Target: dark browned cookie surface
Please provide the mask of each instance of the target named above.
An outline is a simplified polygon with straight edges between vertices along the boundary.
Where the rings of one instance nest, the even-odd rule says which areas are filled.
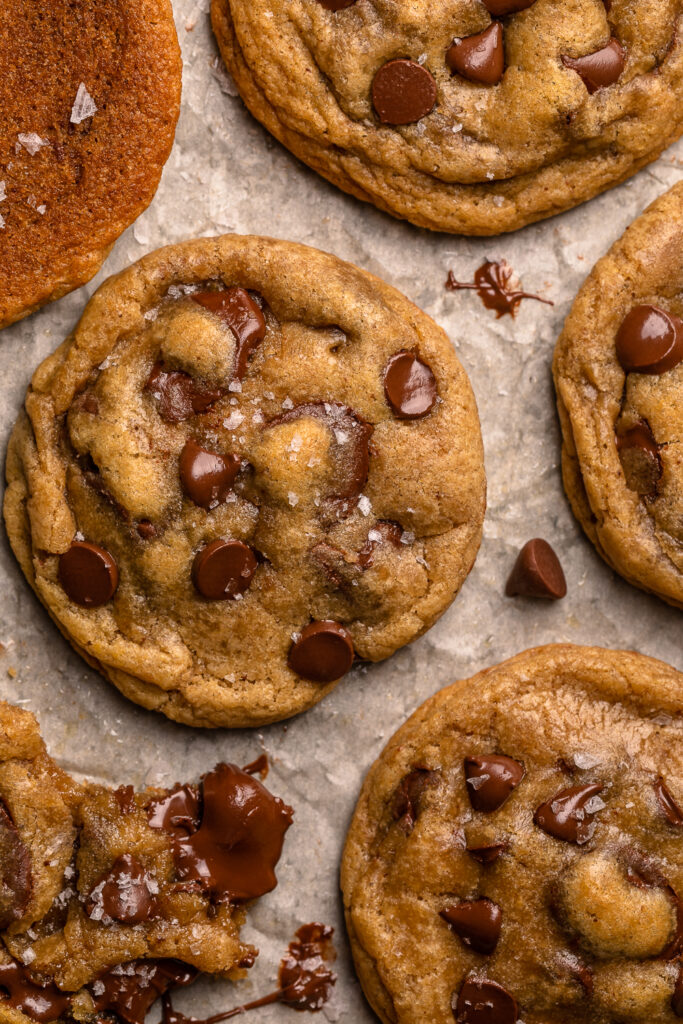
[[[181,62],[170,0],[4,0],[0,7],[0,298],[0,328],[88,281],[96,272],[116,239],[150,203],[172,144],[180,104]]]
[[[683,0],[572,0],[571,4],[548,0],[394,0],[212,0],[212,20],[221,53],[249,110],[294,154],[342,189],[391,213],[428,228],[481,236],[509,231],[574,206],[633,174],[680,134],[683,121]]]
[[[559,645],[535,648],[442,691],[424,703],[390,741],[366,778],[347,840],[342,867],[342,885],[353,956],[366,995],[382,1020],[390,1024],[575,1024],[673,1024],[683,1016],[683,980],[680,963],[683,940],[683,742],[683,675],[664,663],[629,652]]]
[[[477,411],[469,382],[443,330],[398,292],[361,270],[312,249],[264,238],[228,236],[158,250],[101,287],[71,337],[37,370],[10,443],[5,518],[13,550],[36,592],[74,647],[133,700],[194,725],[252,725],[286,717],[313,705],[359,660],[380,661],[425,631],[451,603],[473,564],[481,536],[485,497],[483,458]]]

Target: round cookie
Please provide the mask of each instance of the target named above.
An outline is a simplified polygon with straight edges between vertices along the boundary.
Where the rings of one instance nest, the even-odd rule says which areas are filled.
[[[394,215],[431,229],[476,235],[492,235],[517,228],[575,206],[634,174],[681,134],[683,120],[683,0],[570,0],[444,0],[436,5],[425,0],[212,0],[212,20],[221,53],[249,110],[281,142],[308,165],[342,189]]]
[[[554,1024],[672,1024],[683,1015],[683,978],[679,961],[683,939],[683,846],[683,675],[661,662],[632,653],[563,645],[537,648],[444,689],[421,706],[391,740],[369,772],[348,835],[342,866],[342,886],[352,952],[364,991],[381,1020],[393,1024]]]
[[[631,226],[593,270],[576,299],[557,344],[553,366],[563,441],[562,462],[564,486],[575,514],[602,558],[628,581],[680,608],[683,602],[683,182],[653,203]]]
[[[0,329],[85,283],[96,273],[117,238],[151,202],[172,145],[180,105],[181,61],[170,0],[94,0],[88,3],[65,0],[5,0],[0,6],[0,281]]]
[[[367,273],[316,250],[271,239],[229,236],[162,248],[104,284],[90,302],[72,336],[37,370],[9,445],[5,517],[12,548],[35,591],[76,649],[132,700],[190,725],[243,726],[278,720],[308,708],[330,691],[355,658],[379,661],[424,632],[450,604],[470,570],[480,542],[485,502],[485,482],[479,421],[469,382],[444,332],[405,297]]]

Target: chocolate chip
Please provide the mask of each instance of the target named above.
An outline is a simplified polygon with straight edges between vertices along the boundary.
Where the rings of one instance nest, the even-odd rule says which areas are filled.
[[[202,811],[200,827],[192,834],[175,836],[173,842],[173,854],[179,879],[197,883],[217,901],[241,902],[254,899],[272,890],[277,884],[275,867],[281,855],[285,834],[292,822],[292,809],[270,793],[261,782],[234,765],[220,764],[202,779]]]
[[[233,287],[226,290],[201,292],[192,295],[192,299],[201,306],[220,318],[223,323],[230,328],[236,340],[235,364],[233,374],[235,379],[241,380],[246,372],[249,357],[265,337],[266,323],[262,310],[246,290],[240,287]]]
[[[28,1018],[41,1024],[53,1021],[66,1016],[71,1002],[71,995],[60,991],[53,983],[38,985],[32,981],[25,967],[16,961],[0,964],[0,990],[7,994],[0,1002],[0,1006],[7,1005],[25,1014]]]
[[[593,53],[577,58],[573,58],[566,55],[561,56],[562,61],[565,66],[579,74],[590,94],[615,83],[622,73],[625,62],[625,51],[616,38],[612,38],[605,47]]]
[[[453,1014],[458,1024],[516,1024],[518,1017],[518,1008],[516,1000],[507,990],[493,981],[468,976],[458,994],[454,993],[452,999]]]
[[[212,452],[202,447],[193,439],[188,439],[180,455],[179,467],[180,479],[184,490],[194,503],[207,509],[214,507],[227,499],[240,467],[241,461],[239,456],[231,453],[224,455]]]
[[[386,63],[377,72],[372,83],[372,99],[374,107],[381,122],[392,125],[403,125],[419,121],[433,110],[437,97],[436,81],[428,70],[413,60],[405,59],[395,59]]]
[[[31,855],[29,849],[23,841],[3,801],[0,799],[0,928],[4,930],[23,916],[28,906],[33,889]]]
[[[479,953],[488,955],[494,952],[499,940],[502,921],[502,913],[500,907],[494,902],[486,898],[464,901],[440,911],[440,915],[467,946]]]
[[[200,383],[184,371],[166,371],[161,362],[156,362],[144,388],[151,392],[158,403],[159,415],[168,422],[177,423],[204,412],[222,397],[223,391],[219,388],[213,388]]]
[[[534,815],[534,823],[549,835],[564,841],[582,845],[591,839],[595,830],[595,823],[592,817],[604,806],[590,807],[590,801],[605,788],[600,784],[590,784],[583,786],[569,787],[558,792],[549,800],[538,807]]]
[[[525,776],[525,768],[522,763],[504,755],[491,755],[471,755],[464,759],[464,765],[467,789],[471,805],[475,810],[486,813],[491,813],[499,809],[506,801]]]
[[[116,965],[96,979],[90,988],[96,1012],[110,1012],[128,1024],[144,1024],[148,1010],[157,999],[170,988],[188,985],[197,977],[198,971],[194,968],[175,960],[150,960],[143,959]]]
[[[384,390],[387,401],[395,415],[402,419],[415,419],[423,417],[429,413],[435,404],[437,396],[436,380],[429,366],[422,362],[412,352],[402,351],[392,356],[388,361],[384,370]]]
[[[145,519],[139,521],[136,528],[139,536],[144,540],[151,540],[157,537],[157,529],[151,521]]]
[[[107,550],[87,541],[73,541],[69,549],[60,555],[58,572],[60,584],[70,600],[84,607],[98,607],[110,601],[118,586],[119,576],[117,564],[113,557]]]
[[[192,577],[195,587],[201,595],[210,600],[222,600],[233,599],[247,590],[257,567],[257,560],[252,549],[241,541],[217,539],[211,542],[195,555],[192,570]]]
[[[683,810],[679,807],[670,791],[661,776],[654,783],[655,794],[662,810],[670,824],[676,827],[683,827]]]
[[[556,600],[561,599],[568,593],[563,570],[558,558],[550,544],[541,538],[529,540],[521,549],[507,582],[505,592],[506,596],[520,596]]]
[[[423,767],[415,767],[403,778],[396,791],[393,803],[393,817],[399,822],[406,833],[411,832],[423,808],[424,796],[427,789],[434,786],[438,779],[439,772]]]
[[[683,361],[683,321],[662,309],[651,305],[640,305],[633,308],[622,321],[616,336],[616,355],[626,373],[633,372],[655,375],[660,375],[670,370]]]
[[[92,920],[104,921],[108,918],[129,925],[136,925],[149,921],[157,915],[159,907],[158,902],[154,894],[159,888],[136,856],[127,853],[118,857],[110,869],[95,885],[87,898],[85,906],[86,912]]]
[[[371,568],[374,562],[375,551],[378,547],[387,544],[397,549],[401,544],[401,540],[404,530],[397,524],[390,521],[378,521],[369,532],[368,539],[358,553],[358,564],[362,570]]]
[[[651,497],[656,495],[662,472],[660,448],[653,436],[648,424],[642,421],[616,437],[617,448],[627,487],[643,497]]]
[[[151,801],[147,807],[148,823],[151,828],[163,830],[175,835],[192,834],[199,828],[200,814],[200,807],[199,790],[197,786],[186,784],[175,788],[165,796]]]
[[[499,22],[493,22],[487,29],[474,35],[454,40],[446,55],[446,61],[452,71],[473,82],[486,85],[495,85],[502,79],[504,71],[503,29]]]
[[[329,620],[315,621],[304,627],[290,649],[288,660],[288,665],[292,671],[303,678],[316,682],[327,683],[337,680],[349,671],[353,662],[354,654],[353,644],[349,633],[340,623]]]
[[[466,846],[467,851],[472,858],[483,865],[489,865],[495,862],[508,848],[508,844],[503,842],[499,842],[486,845],[474,846]]]

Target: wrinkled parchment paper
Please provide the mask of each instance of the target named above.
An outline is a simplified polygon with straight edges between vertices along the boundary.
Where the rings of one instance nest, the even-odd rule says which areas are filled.
[[[472,574],[452,607],[426,636],[381,665],[354,670],[321,705],[295,720],[258,731],[193,731],[130,704],[69,649],[33,595],[1,537],[2,583],[0,594],[0,695],[37,713],[48,748],[67,770],[114,784],[159,785],[195,778],[224,758],[244,765],[265,749],[273,762],[267,785],[297,809],[279,869],[279,887],[253,907],[244,935],[262,951],[247,980],[239,984],[202,982],[177,996],[177,1008],[198,1016],[219,1012],[274,989],[278,962],[298,925],[315,919],[335,925],[337,932],[339,978],[335,995],[318,1019],[358,1024],[374,1022],[352,971],[340,910],[338,866],[345,833],[364,774],[388,738],[418,704],[441,687],[536,644],[559,641],[633,648],[683,668],[681,613],[627,585],[599,559],[574,520],[561,488],[558,434],[550,369],[554,343],[577,289],[593,265],[638,213],[683,175],[683,141],[631,181],[569,213],[500,239],[472,240],[429,233],[397,221],[337,191],[297,161],[249,117],[221,63],[209,28],[209,0],[172,0],[185,61],[183,108],[174,149],[151,208],[120,239],[94,282],[2,333],[1,425],[3,448],[34,367],[69,333],[99,281],[158,246],[196,236],[235,231],[273,235],[319,247],[370,270],[404,292],[445,328],[473,382],[483,427],[489,494],[483,545]],[[521,544],[535,535],[552,541],[565,567],[569,591],[565,601],[545,604],[504,598],[505,579]],[[527,289],[554,300],[554,307],[524,301],[515,321],[486,310],[473,292],[448,293],[443,287],[449,268],[466,281],[485,258],[508,259]],[[246,1017],[266,1023],[301,1020],[286,1006],[272,1006]]]

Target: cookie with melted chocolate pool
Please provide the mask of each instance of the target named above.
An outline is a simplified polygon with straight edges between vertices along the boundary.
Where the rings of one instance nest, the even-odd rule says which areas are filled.
[[[8,449],[5,519],[13,550],[34,590],[75,648],[129,698],[179,721],[202,726],[247,726],[282,719],[314,705],[359,661],[379,661],[424,632],[448,607],[471,569],[480,541],[486,492],[477,408],[466,376],[445,333],[405,297],[367,273],[313,249],[264,238],[228,236],[186,243],[156,252],[104,284],[92,299],[74,333],[36,372]]]
[[[498,235],[570,208],[621,182],[655,158],[683,129],[683,0],[575,0],[570,4],[551,0],[289,0],[212,0],[212,21],[221,54],[249,111],[291,152],[344,191],[398,217],[434,230],[476,235]]]
[[[622,1024],[674,1024],[683,1017],[683,675],[664,663],[632,653],[564,645],[535,648],[438,693],[419,708],[389,742],[365,780],[346,843],[341,878],[350,941],[358,975],[371,1005],[385,1024]]]
[[[230,764],[219,764],[196,783],[136,793],[131,785],[116,789],[72,779],[48,756],[33,715],[0,702],[0,1021],[7,1024],[118,1020],[133,1024],[143,1024],[148,1007],[166,990],[191,982],[201,972],[236,980],[259,952],[239,939],[248,904],[277,886],[275,871],[293,811],[247,771]]]
[[[628,581],[683,609],[683,182],[655,201],[627,230],[595,268],[577,296],[555,350],[554,373],[563,442],[562,465],[564,485],[574,513],[602,558]]]

